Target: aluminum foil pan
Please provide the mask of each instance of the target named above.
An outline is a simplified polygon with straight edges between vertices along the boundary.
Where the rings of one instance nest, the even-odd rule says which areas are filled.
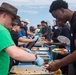
[[[53,72],[50,72],[49,74],[48,69],[47,71],[44,67],[32,66],[14,66],[12,67],[10,72],[15,74],[9,74],[12,75],[53,75]]]

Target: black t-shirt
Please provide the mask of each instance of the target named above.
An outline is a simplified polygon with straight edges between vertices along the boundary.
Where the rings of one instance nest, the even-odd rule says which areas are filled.
[[[57,28],[58,30],[58,25],[54,25],[52,31],[53,33]]]
[[[43,29],[42,33],[43,32],[44,35],[47,31],[47,35],[45,36],[45,40],[46,38],[49,42],[51,39],[51,28],[49,26],[45,26]]]
[[[60,35],[67,37],[69,40],[70,38],[70,31],[69,26],[65,25],[64,25],[61,30],[60,33]],[[64,46],[60,46],[62,48],[66,48]]]
[[[76,41],[76,13],[75,11],[70,22],[71,26],[71,52],[75,51],[76,49],[74,42],[75,39]],[[75,70],[76,72],[76,61],[74,62],[73,63]]]
[[[14,30],[11,30],[10,32],[13,40],[17,47],[18,45],[18,40],[20,37],[17,31],[16,33]]]
[[[71,38],[71,52],[72,52],[76,49],[74,44],[74,40],[76,40],[76,13],[75,11],[70,22],[71,26],[71,35],[72,33]]]
[[[52,38],[54,41],[55,42],[59,42],[57,39],[58,36],[61,35],[66,37],[70,39],[70,31],[69,26],[65,25],[64,25],[61,30],[57,29],[55,30]]]
[[[59,42],[57,39],[58,35],[59,37],[60,31],[59,29],[56,29],[53,34],[52,38],[53,42]]]
[[[60,31],[60,35],[64,36],[70,39],[70,31],[69,26],[65,25],[62,27],[61,33]]]

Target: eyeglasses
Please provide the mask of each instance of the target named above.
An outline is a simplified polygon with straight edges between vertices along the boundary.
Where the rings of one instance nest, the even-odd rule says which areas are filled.
[[[12,20],[13,22],[15,18],[13,17],[15,16],[10,15],[10,16]]]

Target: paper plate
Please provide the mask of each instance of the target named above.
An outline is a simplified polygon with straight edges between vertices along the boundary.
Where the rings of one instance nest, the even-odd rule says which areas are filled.
[[[70,39],[66,38],[68,37],[62,36],[58,36],[57,38],[60,42],[65,43],[68,45],[70,45]]]
[[[56,49],[56,52],[54,48],[52,51],[53,52],[62,54],[61,53],[64,51],[68,51],[66,49],[59,51],[60,50],[57,51]]]
[[[56,48],[51,51],[55,52],[59,51],[63,51],[65,50],[60,50],[58,49],[60,48]],[[59,50],[55,50],[56,49],[57,49]]]

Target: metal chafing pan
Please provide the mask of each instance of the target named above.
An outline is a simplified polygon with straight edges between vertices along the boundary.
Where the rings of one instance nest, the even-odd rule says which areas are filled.
[[[48,52],[49,48],[47,47],[32,47],[31,50],[34,51],[46,51],[47,50]]]
[[[46,52],[36,51],[35,54],[38,55],[48,55],[48,52]]]
[[[47,47],[39,47],[39,50],[42,51],[49,51],[49,48]]]
[[[38,47],[32,47],[31,50],[34,51],[38,51]]]
[[[49,55],[38,55],[43,58],[45,62],[49,62],[50,58]]]
[[[35,66],[14,66],[10,69],[12,70],[9,72],[13,73],[8,75],[53,75],[53,72],[50,72],[49,74],[48,70],[44,69],[46,68]]]

